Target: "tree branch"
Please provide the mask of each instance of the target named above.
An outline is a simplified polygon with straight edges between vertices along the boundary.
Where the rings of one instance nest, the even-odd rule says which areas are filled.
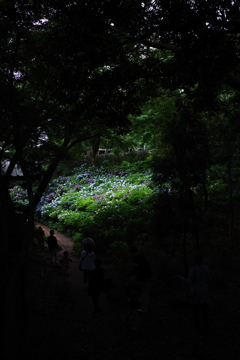
[[[119,39],[126,40],[126,43],[136,43],[159,49],[163,49],[168,50],[175,52],[176,52],[177,48],[178,47],[172,46],[172,45],[154,41],[148,40],[145,38],[141,38],[137,37],[127,34],[122,34],[121,38]]]

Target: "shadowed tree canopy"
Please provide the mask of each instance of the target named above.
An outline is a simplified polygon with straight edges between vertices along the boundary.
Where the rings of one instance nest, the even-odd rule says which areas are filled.
[[[152,1],[120,1],[106,2],[112,22],[115,26],[119,41],[125,44],[133,44],[136,48],[141,46],[150,49],[147,55],[149,59],[149,73],[154,72],[162,75],[162,84],[171,89],[178,88],[188,89],[193,96],[200,95],[204,99],[206,106],[211,104],[217,91],[225,84],[239,91],[240,87],[239,64],[239,42],[240,36],[239,9],[239,2],[235,1],[182,1],[166,1],[162,0]],[[160,51],[160,55],[156,58],[156,50]],[[168,54],[167,62],[163,54]]]
[[[141,83],[136,81],[142,76],[142,68],[141,64],[145,59],[136,61],[129,51],[113,40],[114,32],[110,23],[103,15],[97,4],[64,2],[43,4],[38,9],[29,1],[14,5],[7,3],[2,4],[2,26],[5,31],[6,38],[2,39],[2,48],[8,55],[3,55],[1,88],[4,89],[1,104],[3,120],[0,128],[1,140],[5,142],[1,152],[4,159],[4,150],[12,150],[11,164],[5,177],[7,181],[16,162],[23,161],[32,156],[36,159],[36,151],[31,151],[34,146],[42,144],[39,148],[41,152],[38,157],[47,159],[44,153],[46,148],[49,169],[40,183],[35,198],[36,206],[57,165],[66,151],[79,142],[98,135],[100,127],[111,128],[121,134],[129,125],[127,115],[137,110],[140,98]],[[8,12],[12,12],[13,21],[9,23],[6,21]]]
[[[29,141],[38,141],[42,133],[48,134],[48,148],[52,139],[62,139],[62,151],[87,138],[98,134],[93,130],[102,123],[107,127],[112,127],[119,131],[128,125],[127,114],[136,110],[140,94],[151,94],[157,84],[172,89],[181,88],[192,97],[198,98],[197,105],[213,106],[216,94],[221,89],[223,84],[239,89],[238,65],[239,45],[238,7],[237,2],[222,1],[215,4],[205,1],[133,1],[88,1],[75,3],[70,1],[44,1],[37,5],[29,1],[20,1],[16,4],[1,2],[2,15],[1,24],[3,36],[1,40],[2,56],[2,75],[1,86],[3,94],[1,104],[3,120],[0,131],[5,149],[14,143],[18,154],[29,147]],[[8,172],[17,160],[17,154]]]

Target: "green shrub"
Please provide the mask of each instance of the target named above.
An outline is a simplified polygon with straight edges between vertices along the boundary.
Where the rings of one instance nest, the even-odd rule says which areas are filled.
[[[88,206],[94,203],[94,200],[89,197],[90,198],[84,199],[86,198],[80,198],[76,199],[75,203],[77,208],[77,209],[82,211],[86,210]]]

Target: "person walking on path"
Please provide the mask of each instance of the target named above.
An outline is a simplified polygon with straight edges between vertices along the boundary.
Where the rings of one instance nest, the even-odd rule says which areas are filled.
[[[57,255],[58,245],[56,237],[54,235],[54,230],[50,230],[50,235],[47,240],[49,251],[50,251],[53,263],[56,264],[57,262]]]
[[[101,293],[103,289],[104,279],[104,270],[101,266],[101,260],[96,258],[94,262],[95,268],[90,274],[89,281],[88,295],[92,297],[92,299],[94,307],[94,315],[98,315],[102,311],[99,304],[99,298]]]
[[[88,236],[88,233],[86,233],[86,236],[82,242],[83,244],[83,246],[84,250],[87,244],[91,246],[93,252],[95,249],[95,243],[93,239]]]
[[[94,270],[95,268],[94,262],[95,260],[95,255],[90,244],[87,244],[86,243],[85,248],[81,253],[79,264],[79,270],[83,271],[84,279],[84,284],[85,284],[84,288],[87,288],[87,286],[89,282],[90,272]]]
[[[130,247],[130,253],[132,256],[132,260],[133,270],[135,271],[136,275],[136,281],[140,282],[141,284],[142,291],[141,295],[140,300],[141,307],[138,310],[139,312],[146,313],[148,312],[148,306],[149,290],[150,286],[151,270],[151,265],[149,261],[146,256],[140,253],[136,247],[132,247],[131,249]]]
[[[189,270],[188,278],[183,277],[179,275],[176,275],[176,278],[178,278],[185,282],[187,282],[190,286],[190,293],[191,303],[193,318],[194,325],[197,330],[199,329],[201,324],[200,319],[200,313],[202,317],[203,326],[206,328],[209,328],[208,313],[208,307],[211,301],[208,289],[208,285],[210,281],[210,272],[207,266],[202,264],[203,260],[203,256],[200,254],[196,254],[194,260],[195,265]]]
[[[93,311],[93,305],[90,297],[85,293],[83,277],[82,274],[79,279],[79,256],[74,253],[73,246],[73,240],[67,235],[54,230],[55,235],[57,239],[58,244],[62,247],[63,250],[58,252],[58,256],[65,251],[68,251],[69,255],[72,260],[70,267],[70,275],[65,283],[71,291],[72,296],[74,300],[72,306],[72,313],[78,317],[84,323],[89,323],[89,316]],[[108,299],[105,293],[102,292],[100,296],[100,306],[105,315],[110,314],[114,311],[111,303]],[[50,229],[49,227],[41,223],[35,222],[36,226],[42,226],[45,233],[48,236]],[[106,269],[104,263],[101,267],[105,269],[105,273],[109,270],[107,265]],[[54,272],[54,276],[58,273]],[[59,260],[62,258],[60,256]],[[105,286],[105,280],[104,283]]]

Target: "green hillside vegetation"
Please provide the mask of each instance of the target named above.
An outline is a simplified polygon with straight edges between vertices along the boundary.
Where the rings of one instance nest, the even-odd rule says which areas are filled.
[[[182,235],[185,215],[182,209],[183,194],[171,187],[171,182],[159,186],[153,181],[152,158],[150,157],[145,160],[132,163],[125,161],[120,165],[113,166],[106,160],[98,167],[85,164],[72,170],[72,175],[65,177],[57,177],[50,183],[35,212],[35,218],[48,226],[68,234],[73,238],[76,252],[80,254],[83,239],[87,234],[95,239],[99,250],[106,250],[121,253],[126,251],[130,245],[136,245],[145,248],[153,244],[160,246],[166,244],[170,247],[175,247],[183,241]],[[200,242],[205,239],[205,231],[212,231],[216,228],[222,228],[224,235],[228,224],[228,211],[226,205],[228,201],[228,188],[223,179],[217,179],[209,174],[207,188],[209,199],[209,212],[205,211],[204,193],[202,184],[197,184],[191,189],[197,214],[197,222],[200,235]],[[12,198],[16,204],[21,205],[28,204],[26,191],[16,185],[11,190]],[[190,220],[187,222],[187,239],[193,248],[195,245]],[[236,187],[233,193],[235,212],[237,212],[237,204],[239,193]],[[214,174],[213,168],[210,174]]]

